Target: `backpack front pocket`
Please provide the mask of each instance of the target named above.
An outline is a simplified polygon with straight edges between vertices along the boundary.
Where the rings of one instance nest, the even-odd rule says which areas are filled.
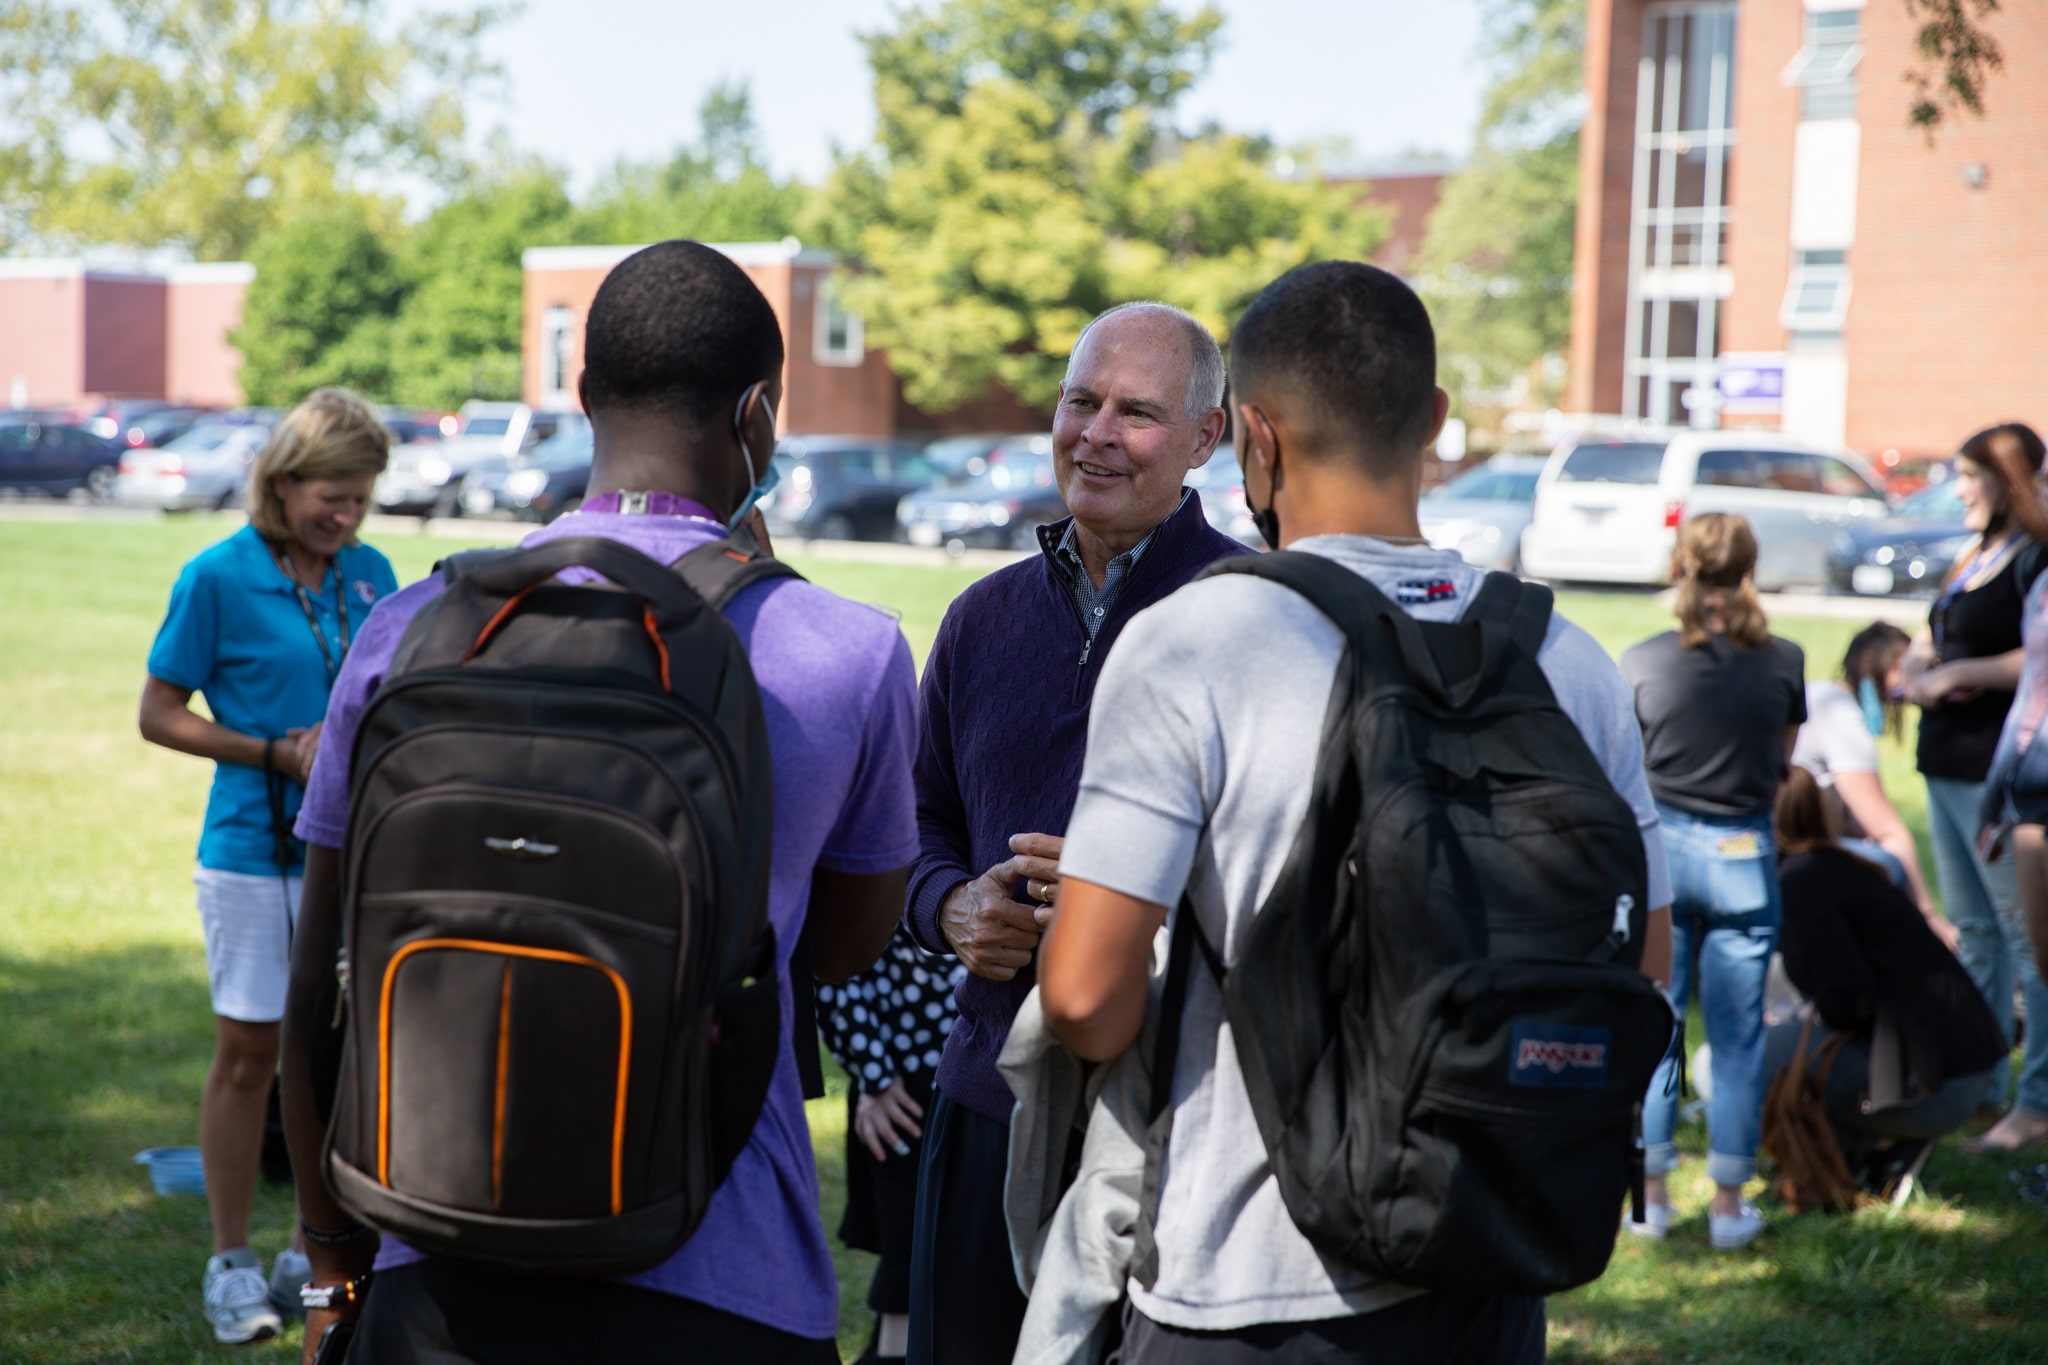
[[[634,1021],[632,992],[622,974],[592,957],[566,951],[463,938],[416,939],[396,949],[385,969],[380,992],[376,1172],[378,1183],[442,1205],[520,1218],[616,1216],[623,1206],[625,1149]]]

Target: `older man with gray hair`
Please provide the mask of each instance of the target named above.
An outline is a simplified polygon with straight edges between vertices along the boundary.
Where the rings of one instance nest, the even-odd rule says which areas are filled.
[[[1094,683],[1125,622],[1216,560],[1245,548],[1212,529],[1185,477],[1212,456],[1225,429],[1223,360],[1211,334],[1187,313],[1160,303],[1132,303],[1099,315],[1077,341],[1059,397],[1054,429],[1055,472],[1070,518],[1039,529],[1040,555],[981,579],[952,603],[923,674],[920,742],[915,773],[921,848],[911,873],[905,922],[922,948],[959,957],[969,971],[957,993],[959,1016],[946,1041],[923,1143],[912,1264],[909,1360],[924,1365],[1008,1362],[1026,1307],[1012,1268],[1002,1202],[1012,1096],[995,1065],[1019,1005],[1034,983],[1034,951],[1054,912],[1062,837],[1076,800]]]

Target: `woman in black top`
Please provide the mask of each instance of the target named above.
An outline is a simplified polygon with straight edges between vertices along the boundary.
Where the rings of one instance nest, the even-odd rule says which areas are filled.
[[[1979,537],[1950,573],[1928,621],[1906,657],[1907,698],[1921,707],[1917,764],[1927,783],[1929,832],[1945,913],[1959,930],[1959,956],[2010,1039],[2013,1034],[2015,981],[2026,988],[2030,1017],[2048,1018],[2048,996],[2035,973],[2019,911],[2013,859],[1986,862],[1977,849],[1984,783],[2022,669],[2022,612],[2029,589],[2048,562],[2048,553],[2017,524],[1993,446],[2030,430],[2013,424],[1980,431],[1962,446],[1954,468],[1967,524]],[[2031,1029],[2014,1108],[1974,1146],[2009,1151],[2048,1136],[2048,1029]],[[2007,1098],[2009,1066],[1996,1066],[1980,1102],[2002,1108]],[[2042,443],[2018,438],[2033,471],[2042,467]]]
[[[1803,651],[1771,635],[1752,582],[1758,544],[1746,520],[1710,512],[1688,520],[1680,530],[1675,558],[1679,628],[1630,648],[1621,661],[1644,733],[1646,771],[1661,823],[1673,882],[1671,1003],[1683,1019],[1689,996],[1697,990],[1713,1059],[1707,1173],[1718,1187],[1709,1211],[1709,1241],[1720,1250],[1744,1247],[1762,1231],[1761,1215],[1740,1196],[1754,1174],[1764,1088],[1762,1065],[1764,991],[1779,920],[1778,885],[1773,862],[1772,803],[1805,711]],[[1642,1106],[1648,1180],[1647,1221],[1630,1228],[1660,1237],[1669,1219],[1665,1175],[1676,1166],[1674,1062],[1668,1060],[1653,1079]]]
[[[2005,1037],[1967,972],[1883,871],[1841,847],[1829,825],[1817,782],[1805,769],[1794,769],[1779,792],[1776,808],[1783,904],[1782,947],[1787,974],[1818,1016],[1807,1054],[1815,1059],[1831,1034],[1846,1035],[1827,1077],[1826,1109],[1852,1167],[1864,1164],[1882,1139],[1932,1140],[1956,1129],[1972,1115],[1991,1069],[2006,1053]],[[1774,1077],[1792,1062],[1805,1021],[1795,1017],[1772,1026],[1765,1044],[1765,1074]]]

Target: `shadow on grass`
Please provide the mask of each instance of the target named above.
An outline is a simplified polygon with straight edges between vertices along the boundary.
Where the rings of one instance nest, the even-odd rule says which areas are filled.
[[[211,1229],[203,1199],[157,1197],[132,1156],[145,1147],[196,1143],[199,1090],[211,1055],[212,1021],[200,954],[187,944],[141,945],[84,956],[27,958],[0,953],[0,1286],[0,1361],[184,1361],[224,1354],[199,1315],[199,1284]],[[252,1241],[265,1256],[282,1249],[290,1235],[291,1205],[287,1191],[259,1190]],[[296,1359],[295,1332],[271,1346],[234,1351],[244,1361]]]
[[[1553,1362],[1714,1361],[1721,1362],[2016,1362],[2048,1360],[2048,1213],[2021,1200],[2005,1173],[2035,1162],[1964,1156],[1949,1140],[1928,1165],[1928,1194],[1896,1215],[1881,1206],[1846,1215],[1792,1214],[1766,1206],[1767,1232],[1750,1250],[1718,1252],[1707,1243],[1704,1208],[1684,1209],[1668,1240],[1660,1244],[1623,1236],[1605,1278],[1550,1305]]]

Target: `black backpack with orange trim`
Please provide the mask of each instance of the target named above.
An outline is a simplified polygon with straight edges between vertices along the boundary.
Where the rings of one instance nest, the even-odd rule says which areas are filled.
[[[616,1274],[657,1265],[688,1240],[757,1121],[781,1045],[775,939],[768,915],[773,780],[761,700],[743,645],[720,611],[747,584],[795,573],[740,536],[699,548],[668,567],[620,543],[591,536],[457,558],[442,568],[447,587],[412,620],[355,739],[342,894],[345,1045],[325,1158],[330,1187],[350,1212],[428,1253],[502,1269],[575,1274]],[[567,583],[555,576],[570,568],[591,569],[602,581]]]

